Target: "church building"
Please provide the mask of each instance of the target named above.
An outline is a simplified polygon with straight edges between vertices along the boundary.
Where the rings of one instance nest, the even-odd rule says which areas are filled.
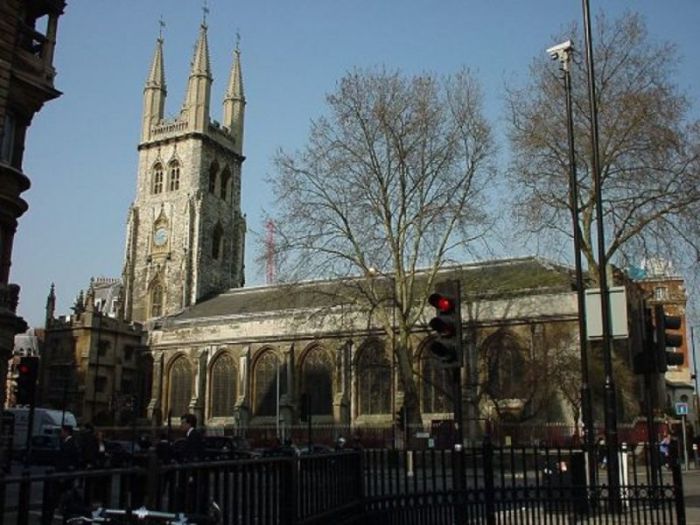
[[[245,217],[240,207],[245,105],[240,48],[234,50],[219,123],[212,118],[211,95],[212,77],[206,24],[200,26],[182,109],[173,120],[165,117],[166,82],[163,38],[158,38],[145,85],[136,196],[129,210],[121,288],[97,306],[114,312],[102,316],[114,335],[114,362],[120,364],[119,377],[100,381],[108,357],[99,358],[99,338],[89,343],[94,383],[83,413],[97,415],[126,384],[140,393],[141,415],[157,426],[190,411],[212,431],[228,428],[251,435],[263,428],[290,431],[304,427],[301,415],[310,415],[314,426],[359,433],[383,432],[394,427],[404,396],[395,360],[395,335],[381,326],[375,309],[342,300],[339,287],[382,286],[389,295],[379,308],[397,308],[390,275],[244,288]],[[579,344],[577,299],[572,270],[532,256],[451,266],[440,270],[439,279],[461,281],[463,334],[462,400],[473,438],[486,421],[566,422],[572,424],[580,417],[577,388]],[[431,335],[426,325],[433,308],[422,304],[424,319],[414,325],[409,336],[424,428],[453,418],[450,377],[428,350]],[[621,345],[620,360],[631,364],[630,345]]]

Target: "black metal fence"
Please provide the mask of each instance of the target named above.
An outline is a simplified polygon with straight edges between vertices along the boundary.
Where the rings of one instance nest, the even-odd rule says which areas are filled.
[[[615,495],[608,490],[607,471],[599,464],[595,480],[586,480],[586,455],[577,448],[495,447],[488,441],[484,445],[457,452],[446,450],[366,450],[307,456],[183,464],[158,464],[155,454],[150,454],[142,465],[116,470],[67,473],[25,473],[0,477],[0,524],[52,523],[53,517],[76,511],[83,502],[106,507],[133,508],[143,506],[174,512],[204,512],[210,498],[222,507],[224,524],[314,525],[327,523],[428,524],[507,524],[604,523],[685,524],[681,473],[677,464],[651,471],[648,449],[640,445],[633,450],[621,451],[621,490]]]

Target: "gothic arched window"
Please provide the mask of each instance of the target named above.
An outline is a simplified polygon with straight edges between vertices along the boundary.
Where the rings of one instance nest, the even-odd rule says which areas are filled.
[[[220,199],[226,200],[228,196],[229,191],[228,191],[231,178],[230,170],[226,167],[222,173],[221,176]]]
[[[253,402],[255,416],[272,416],[276,414],[277,398],[279,394],[278,388],[279,384],[278,379],[279,369],[278,371],[279,360],[273,352],[269,350],[263,353],[258,359],[255,365],[254,371]]]
[[[325,349],[316,347],[309,350],[306,354],[301,366],[301,392],[306,394],[309,399],[309,413],[313,415],[332,415],[333,411],[333,393],[332,388],[333,366],[331,357]]]
[[[217,177],[219,169],[217,162],[213,162],[210,168],[209,173],[208,188],[210,193],[215,194],[216,190],[217,182]]]
[[[192,373],[192,368],[187,358],[183,357],[177,357],[170,369],[169,380],[169,400],[168,407],[173,417],[178,418],[189,411],[189,405],[192,395],[193,378]]]
[[[526,386],[523,380],[527,372],[527,365],[524,358],[523,350],[513,336],[504,332],[499,332],[487,340],[484,345],[484,355],[487,363],[487,392],[493,399],[512,399],[527,398]]]
[[[154,166],[153,170],[152,189],[152,194],[160,194],[163,190],[163,169],[162,165],[158,163]]]
[[[221,256],[223,249],[223,229],[220,223],[218,223],[214,228],[212,236],[212,258],[217,260]]]
[[[235,402],[237,381],[236,371],[233,358],[227,354],[221,354],[214,362],[211,368],[211,384],[210,388],[211,396],[211,417],[232,416]]]
[[[162,315],[163,311],[163,287],[161,283],[156,283],[152,285],[150,295],[151,313],[151,317],[158,317]]]
[[[176,191],[179,189],[180,181],[180,164],[176,161],[172,161],[169,166],[168,191]]]
[[[427,350],[421,353],[420,370],[420,388],[421,410],[425,413],[439,413],[452,411],[451,394],[452,396],[451,384],[448,371],[438,366],[438,362]]]
[[[360,415],[377,414],[386,414],[391,412],[390,404],[391,396],[391,384],[392,378],[390,362],[387,358],[381,345],[375,344],[362,349],[356,365],[358,406]]]

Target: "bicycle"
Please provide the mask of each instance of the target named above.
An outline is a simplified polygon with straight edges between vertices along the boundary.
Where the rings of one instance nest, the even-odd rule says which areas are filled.
[[[161,523],[165,525],[218,525],[221,521],[221,510],[217,503],[212,500],[208,514],[175,513],[153,510],[142,507],[135,509],[117,509],[99,508],[92,511],[90,516],[82,515],[66,519],[65,524],[81,525],[93,523],[99,524],[122,525],[134,523]]]

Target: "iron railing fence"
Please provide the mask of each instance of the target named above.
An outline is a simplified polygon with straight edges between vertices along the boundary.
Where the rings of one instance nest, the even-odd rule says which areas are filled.
[[[604,464],[597,465],[595,480],[587,480],[586,455],[577,447],[495,447],[487,440],[483,445],[459,450],[406,450],[376,449],[354,450],[317,455],[183,464],[160,464],[152,450],[141,465],[122,469],[65,473],[40,473],[25,471],[0,478],[0,525],[40,523],[49,525],[54,514],[71,511],[69,492],[81,503],[120,508],[136,508],[140,506],[172,512],[204,512],[210,499],[217,501],[223,510],[224,525],[301,525],[332,523],[421,524],[553,524],[557,523],[616,524],[685,524],[682,479],[678,464],[654,467],[649,449],[643,445],[620,451],[622,468],[619,494],[610,493]]]

